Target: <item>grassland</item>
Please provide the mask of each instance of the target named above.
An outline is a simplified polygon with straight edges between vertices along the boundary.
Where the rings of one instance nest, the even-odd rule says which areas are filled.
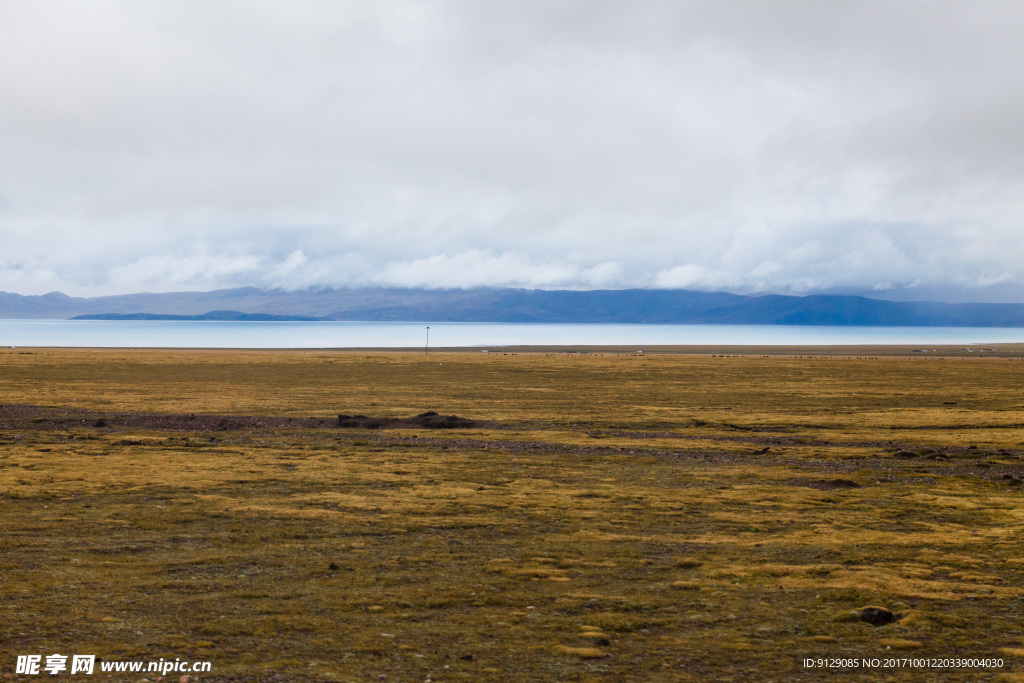
[[[3,349],[0,363],[0,676],[31,680],[13,673],[16,654],[94,653],[108,660],[183,658],[214,662],[206,681],[458,681],[917,680],[1024,680],[1024,492],[1024,362],[1007,357],[926,359],[850,350],[850,355],[623,355],[619,354],[129,351]],[[805,671],[794,664],[803,657],[1002,657],[1003,669],[944,671]],[[429,410],[475,420],[469,429],[342,429],[338,414],[405,418]],[[877,628],[858,619],[864,606],[887,607],[898,620]]]

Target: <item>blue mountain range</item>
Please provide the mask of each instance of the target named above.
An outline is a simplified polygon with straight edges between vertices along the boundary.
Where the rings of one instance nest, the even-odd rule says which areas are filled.
[[[1024,327],[1024,303],[985,303],[898,302],[855,296],[831,295],[790,296],[778,295],[752,296],[718,292],[637,289],[575,291],[484,288],[439,290],[384,288],[281,290],[239,288],[200,292],[148,293],[84,298],[55,293],[30,296],[0,292],[0,318],[26,318],[264,320],[340,320],[363,321],[736,324],[864,326],[945,326]]]

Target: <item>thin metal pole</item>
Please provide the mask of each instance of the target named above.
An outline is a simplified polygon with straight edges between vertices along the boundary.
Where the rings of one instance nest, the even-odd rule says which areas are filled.
[[[430,328],[428,325],[426,328],[426,336],[425,355],[429,355],[429,332]]]

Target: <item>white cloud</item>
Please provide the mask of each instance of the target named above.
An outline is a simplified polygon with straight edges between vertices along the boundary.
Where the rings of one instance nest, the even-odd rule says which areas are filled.
[[[1018,130],[1024,115],[1024,7],[1019,4],[858,0],[836,4],[645,0],[637,3],[415,1],[175,2],[38,0],[0,5],[0,288],[30,293],[56,288],[81,293],[251,285],[291,287],[334,285],[602,287],[648,286],[792,292],[837,290],[941,292],[996,290],[1005,298],[1024,285],[1024,144]]]
[[[409,287],[424,286],[434,288],[465,288],[484,285],[491,286],[537,288],[554,288],[575,287],[582,283],[598,287],[618,284],[615,280],[620,270],[618,264],[609,262],[587,267],[557,262],[535,262],[521,254],[507,252],[497,255],[483,250],[470,250],[450,256],[438,255],[412,261],[388,263],[369,280],[375,284]]]
[[[714,287],[714,279],[706,267],[698,264],[684,264],[661,271],[657,274],[655,280],[655,286],[662,288],[672,288],[685,289]]]

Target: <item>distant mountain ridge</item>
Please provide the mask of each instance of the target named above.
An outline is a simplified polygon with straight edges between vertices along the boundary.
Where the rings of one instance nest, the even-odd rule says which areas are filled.
[[[912,302],[896,302],[856,296],[830,295],[792,296],[775,295],[753,296],[680,290],[540,290],[483,288],[435,290],[387,288],[284,290],[238,288],[201,292],[147,293],[85,298],[68,296],[58,292],[29,296],[0,292],[0,318],[182,319],[197,320],[338,320],[363,321],[484,322],[753,324],[859,326],[943,326],[1024,327],[1024,304]]]
[[[115,313],[89,314],[74,316],[71,320],[117,320],[121,321],[132,320],[180,321],[257,321],[270,322],[293,321],[323,321],[325,318],[306,316],[280,315],[261,313],[246,313],[235,311],[211,311],[204,314],[193,315],[141,313],[119,314]]]

